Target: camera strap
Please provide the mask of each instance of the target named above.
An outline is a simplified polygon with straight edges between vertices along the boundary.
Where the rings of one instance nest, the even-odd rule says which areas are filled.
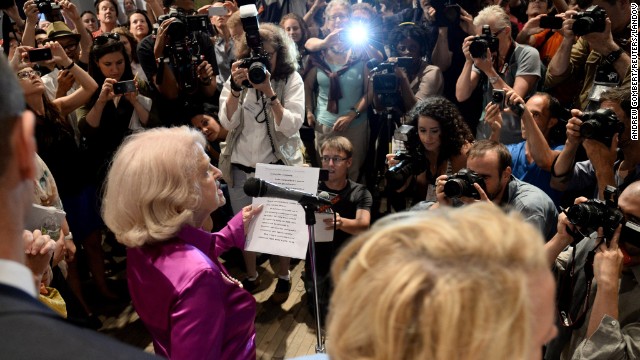
[[[573,246],[571,258],[570,268],[561,275],[558,280],[558,293],[557,298],[559,319],[562,326],[569,328],[579,328],[583,325],[590,307],[591,291],[594,273],[593,272],[593,263],[595,255],[595,249],[598,249],[599,244],[592,250],[587,255],[583,269],[584,272],[585,288],[578,288],[580,293],[575,293],[577,281],[580,277],[575,268],[577,241],[573,241]]]
[[[510,65],[511,56],[512,57],[516,47],[514,42],[512,41],[509,49],[505,57],[504,62],[502,66],[498,71],[501,75],[504,75],[508,69]]]

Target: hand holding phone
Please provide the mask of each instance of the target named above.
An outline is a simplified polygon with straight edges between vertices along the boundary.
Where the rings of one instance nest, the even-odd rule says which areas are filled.
[[[137,91],[135,83],[132,79],[128,81],[124,81],[118,82],[113,85],[113,91],[115,95],[119,95],[129,93],[134,93]]]
[[[53,58],[52,52],[50,48],[39,48],[35,49],[32,49],[27,52],[28,56],[28,61],[31,62],[38,62],[43,61],[52,60]]]
[[[540,18],[540,28],[547,29],[561,29],[563,24],[563,19],[559,17],[557,17],[553,15],[548,15]]]

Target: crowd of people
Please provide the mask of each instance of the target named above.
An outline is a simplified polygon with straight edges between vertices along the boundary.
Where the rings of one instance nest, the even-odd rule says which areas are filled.
[[[74,0],[25,0],[1,5],[3,58],[0,62],[0,197],[17,208],[0,211],[0,287],[12,290],[0,298],[0,323],[66,329],[89,343],[69,343],[68,350],[98,344],[83,357],[138,358],[134,349],[117,346],[89,332],[82,332],[58,320],[34,299],[79,325],[100,328],[99,318],[83,295],[83,272],[87,272],[104,300],[118,300],[105,269],[105,242],[126,247],[128,292],[133,305],[152,337],[155,353],[168,358],[255,359],[255,293],[264,290],[257,254],[243,249],[251,220],[261,213],[242,188],[260,164],[321,167],[329,176],[318,181],[318,191],[331,194],[333,216],[323,222],[335,235],[306,256],[304,278],[308,299],[318,297],[320,308],[308,307],[327,327],[330,359],[590,359],[640,359],[638,284],[640,277],[640,142],[632,137],[631,0],[428,0],[400,1],[298,0],[270,1],[216,0],[198,5],[192,0],[134,1],[96,0],[94,9],[81,12]],[[282,304],[291,294],[291,259],[280,256],[273,268],[277,282],[270,300]],[[218,258],[234,246],[242,251],[246,274],[240,279],[233,278]],[[23,229],[30,207],[44,208],[61,219],[38,229]],[[23,306],[35,322],[9,319]],[[12,345],[13,337],[0,339],[0,349]],[[16,359],[32,353],[12,347]]]

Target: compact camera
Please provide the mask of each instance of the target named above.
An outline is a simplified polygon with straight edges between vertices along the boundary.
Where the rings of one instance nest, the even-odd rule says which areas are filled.
[[[462,169],[457,173],[448,177],[444,186],[444,193],[448,198],[471,197],[475,199],[480,199],[480,194],[473,185],[474,183],[478,183],[482,189],[486,191],[486,185],[483,178],[474,171],[467,169]]]
[[[606,25],[606,19],[607,15],[605,10],[596,5],[592,5],[582,12],[579,12],[572,17],[575,21],[572,27],[572,31],[576,36],[580,36],[591,33],[598,32],[604,32]]]
[[[61,11],[60,6],[56,1],[50,0],[36,0],[35,4],[36,4],[39,13],[43,14],[48,22],[64,21]]]
[[[619,121],[614,111],[610,109],[598,109],[597,111],[584,113],[580,118],[583,121],[580,127],[580,134],[585,138],[597,140],[610,147],[614,134],[621,134],[624,130],[624,124]]]
[[[499,41],[497,37],[493,35],[489,26],[490,25],[483,25],[482,34],[475,36],[470,45],[469,46],[469,52],[473,58],[482,58],[486,57],[487,48],[493,53],[498,51],[499,45]]]

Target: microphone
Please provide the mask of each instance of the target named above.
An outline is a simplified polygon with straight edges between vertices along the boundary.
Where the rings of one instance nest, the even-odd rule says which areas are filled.
[[[246,179],[243,189],[246,195],[253,197],[272,197],[296,201],[302,205],[314,205],[318,206],[327,205],[331,205],[331,201],[327,199],[321,198],[312,194],[300,191],[282,187],[254,177]]]

